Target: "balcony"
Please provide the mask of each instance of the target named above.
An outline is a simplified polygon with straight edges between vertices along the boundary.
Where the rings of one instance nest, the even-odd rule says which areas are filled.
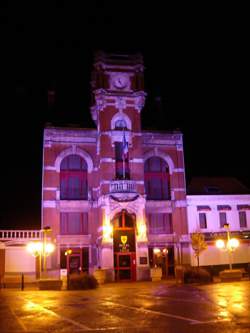
[[[1,240],[6,241],[11,241],[16,240],[21,241],[40,240],[41,238],[41,230],[0,230],[0,242]]]
[[[114,180],[116,181],[111,181],[110,186],[110,193],[136,193],[136,182],[131,180]]]

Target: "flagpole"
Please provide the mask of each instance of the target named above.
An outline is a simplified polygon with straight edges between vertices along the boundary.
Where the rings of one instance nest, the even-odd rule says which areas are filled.
[[[124,141],[125,133],[124,132],[124,128],[123,131],[123,147],[122,151],[123,159],[123,179],[125,179],[125,159],[124,148],[125,150],[124,145],[125,144]]]
[[[125,167],[125,158],[127,157],[128,151],[128,143],[127,143],[124,130],[123,131],[123,143],[122,145],[123,149],[122,147],[123,155],[123,178],[124,180],[126,176],[125,169],[126,165]]]
[[[125,156],[123,152],[123,179],[125,179]]]

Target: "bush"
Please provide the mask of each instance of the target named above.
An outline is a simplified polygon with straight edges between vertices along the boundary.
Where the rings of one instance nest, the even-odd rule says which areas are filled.
[[[189,267],[184,269],[184,283],[208,283],[212,281],[211,276],[209,272],[202,268],[198,267]]]
[[[72,290],[92,289],[93,289],[97,288],[98,284],[97,280],[96,279],[93,275],[89,275],[86,273],[83,273],[79,274],[74,274],[70,275],[69,280],[69,289]]]

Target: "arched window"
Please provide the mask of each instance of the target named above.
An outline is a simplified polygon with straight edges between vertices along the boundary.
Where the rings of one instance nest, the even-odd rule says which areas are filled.
[[[78,155],[69,155],[62,160],[60,167],[60,200],[86,200],[88,197],[87,174],[87,165],[84,159]]]
[[[124,119],[119,119],[117,120],[116,120],[115,124],[115,128],[116,130],[120,130],[127,129],[127,125]]]
[[[122,210],[120,213],[116,214],[112,221],[114,229],[134,229],[135,227],[135,215],[133,214],[128,214],[126,210]]]
[[[144,178],[145,188],[148,200],[169,200],[170,196],[169,169],[167,164],[162,158],[156,157],[152,157],[147,159],[144,166]]]

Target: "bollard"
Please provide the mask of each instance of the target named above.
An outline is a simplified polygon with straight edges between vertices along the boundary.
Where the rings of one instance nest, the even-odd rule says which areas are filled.
[[[21,289],[23,292],[24,288],[24,275],[22,272],[21,277]]]

